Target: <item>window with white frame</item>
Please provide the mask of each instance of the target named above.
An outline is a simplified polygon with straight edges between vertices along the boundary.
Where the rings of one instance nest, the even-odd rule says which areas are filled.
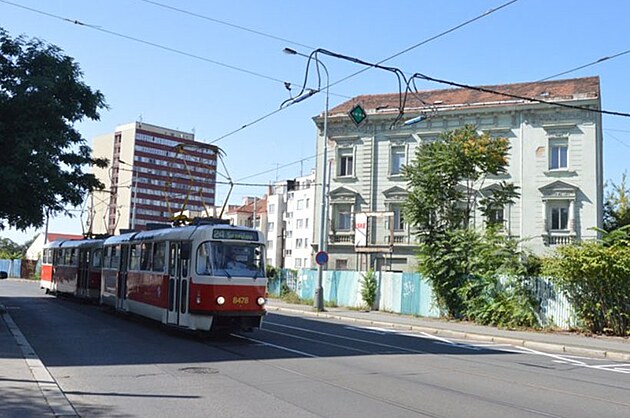
[[[569,206],[569,202],[555,203],[550,207],[550,230],[555,231],[559,231],[568,230]]]
[[[551,139],[549,142],[549,169],[554,170],[560,170],[568,168],[568,140],[565,138],[561,138],[559,139]]]
[[[308,228],[309,224],[309,220],[310,219],[306,218],[304,220],[304,228]]]
[[[301,210],[304,209],[304,200],[302,199],[298,199],[300,200],[297,200],[296,208],[297,210]]]
[[[270,204],[272,203],[268,204],[268,213],[270,214],[274,214],[275,212],[275,204]]]
[[[311,199],[307,198],[305,200],[305,208],[307,209],[309,208],[309,204],[310,200]]]
[[[269,232],[273,232],[275,227],[274,222],[268,222],[267,227],[267,231]]]
[[[400,175],[401,173],[402,166],[405,162],[405,145],[399,146],[392,146],[390,150],[390,175]]]
[[[296,222],[296,229],[300,229],[303,228],[303,219],[297,219]]]
[[[302,248],[303,243],[303,239],[301,238],[297,238],[296,241],[296,245],[295,247],[299,249],[300,248]]]
[[[337,172],[338,176],[343,177],[352,177],[354,174],[353,166],[354,164],[354,150],[351,148],[340,148],[338,151],[338,160]]]
[[[288,230],[287,232],[286,230],[286,238],[292,238],[292,232],[293,232],[292,230]]]
[[[268,250],[272,250],[274,245],[274,241],[270,240],[268,240],[267,243],[267,248]]]
[[[352,229],[351,218],[351,204],[339,204],[335,207],[336,211],[335,224],[335,229],[339,231],[349,231]]]
[[[403,210],[401,206],[395,206],[392,208],[394,214],[393,218],[394,226],[393,224],[394,230],[395,231],[402,231],[405,229],[404,222],[404,217]]]
[[[304,238],[304,247],[307,248],[308,246],[308,238]]]
[[[302,266],[302,259],[300,258],[295,258],[294,261],[294,267],[297,268],[301,268]]]
[[[504,208],[500,207],[502,208],[497,208],[491,209],[488,213],[488,223],[494,225],[503,225],[505,219],[504,218]]]

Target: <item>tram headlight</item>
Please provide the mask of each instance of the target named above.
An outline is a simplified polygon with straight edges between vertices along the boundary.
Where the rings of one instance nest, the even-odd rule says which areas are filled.
[[[218,296],[216,299],[217,304],[219,305],[223,305],[225,302],[225,298],[222,296]]]
[[[266,299],[263,297],[258,297],[257,299],[257,303],[259,306],[263,306],[266,302]]]

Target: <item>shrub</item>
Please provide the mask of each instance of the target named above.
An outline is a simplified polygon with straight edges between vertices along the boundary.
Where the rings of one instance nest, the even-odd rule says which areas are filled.
[[[558,248],[554,255],[543,260],[543,273],[549,276],[567,295],[575,310],[578,317],[592,333],[603,333],[624,336],[630,335],[630,247],[625,239],[614,241],[606,240],[602,243],[596,242],[587,242]]]
[[[364,274],[362,274],[361,284],[362,286],[361,290],[361,294],[362,298],[368,309],[372,309],[376,301],[377,294],[378,284],[374,270],[370,269]]]

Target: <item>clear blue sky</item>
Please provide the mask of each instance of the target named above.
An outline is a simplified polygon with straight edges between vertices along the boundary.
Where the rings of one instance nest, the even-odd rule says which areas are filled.
[[[111,109],[103,111],[100,120],[83,122],[76,127],[90,143],[94,136],[113,131],[116,125],[142,118],[145,122],[188,131],[194,129],[199,140],[214,140],[278,108],[288,95],[281,80],[301,85],[304,75],[305,59],[281,53],[288,46],[308,54],[309,48],[288,41],[315,48],[319,47],[376,62],[503,4],[509,0],[357,1],[321,0],[316,2],[163,0],[157,2],[287,40],[282,41],[160,7],[143,0],[12,0],[10,2],[101,28],[96,30],[0,2],[0,23],[13,37],[22,34],[56,44],[81,65],[86,83],[103,92]],[[418,72],[467,84],[484,85],[533,81],[630,49],[630,2],[623,0],[594,1],[576,0],[520,0],[469,25],[387,62],[410,73]],[[316,132],[312,117],[323,111],[324,95],[317,95],[216,143],[227,153],[226,164],[233,179],[263,184],[308,173],[314,165],[314,158],[276,170],[280,166],[314,156]],[[630,112],[630,53],[564,77],[600,76],[603,109]],[[605,177],[617,182],[630,163],[630,118],[604,116],[604,149]],[[398,91],[396,81],[390,73],[370,70],[331,88],[331,107],[355,95]],[[324,57],[333,82],[361,69],[359,65]],[[51,232],[81,232],[80,219],[58,218],[50,223]],[[118,37],[103,31],[116,32],[204,58],[197,59]],[[238,202],[242,196],[264,194],[265,187],[236,186],[230,202]],[[0,235],[22,243],[36,233],[5,230]],[[207,62],[216,61],[279,80],[274,81]],[[444,88],[428,82],[417,85],[421,89]],[[222,203],[227,189],[218,188],[217,203]]]

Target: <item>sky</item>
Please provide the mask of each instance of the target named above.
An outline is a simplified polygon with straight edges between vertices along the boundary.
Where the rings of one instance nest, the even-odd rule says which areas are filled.
[[[291,96],[283,82],[291,82],[293,95],[304,82],[306,59],[281,52],[287,46],[307,55],[318,47],[376,63],[511,1],[507,0],[393,0],[389,1],[321,0],[314,2],[240,0],[218,1],[190,0],[0,0],[0,25],[13,37],[22,35],[56,45],[79,63],[86,83],[104,94],[109,108],[101,112],[100,120],[78,122],[76,127],[90,145],[93,137],[114,131],[117,125],[141,120],[148,123],[195,133],[197,141],[214,142],[225,152],[226,173],[235,181],[252,185],[235,186],[229,203],[239,203],[244,196],[264,195],[268,183],[308,174],[315,165],[316,129],[312,119],[324,110],[324,94],[318,94],[255,123],[251,123],[279,109],[280,104]],[[471,23],[417,47],[386,62],[408,73],[420,72],[438,78],[474,85],[489,85],[534,81],[630,50],[630,2],[623,0],[592,1],[580,0],[518,0]],[[357,64],[329,57],[320,57],[330,73],[330,108],[358,95],[397,92],[397,80],[389,73],[373,68],[335,85],[336,81],[365,68]],[[561,77],[566,78],[600,76],[603,109],[630,113],[630,52]],[[604,116],[604,177],[617,183],[630,165],[630,117]],[[81,219],[61,216],[50,220],[49,232],[82,233]],[[37,234],[37,230],[17,231],[6,229],[0,235],[21,244]],[[224,203],[227,187],[217,187],[216,204]],[[421,82],[416,85],[422,90],[445,88],[435,83]],[[306,86],[316,87],[317,79],[311,74]]]

